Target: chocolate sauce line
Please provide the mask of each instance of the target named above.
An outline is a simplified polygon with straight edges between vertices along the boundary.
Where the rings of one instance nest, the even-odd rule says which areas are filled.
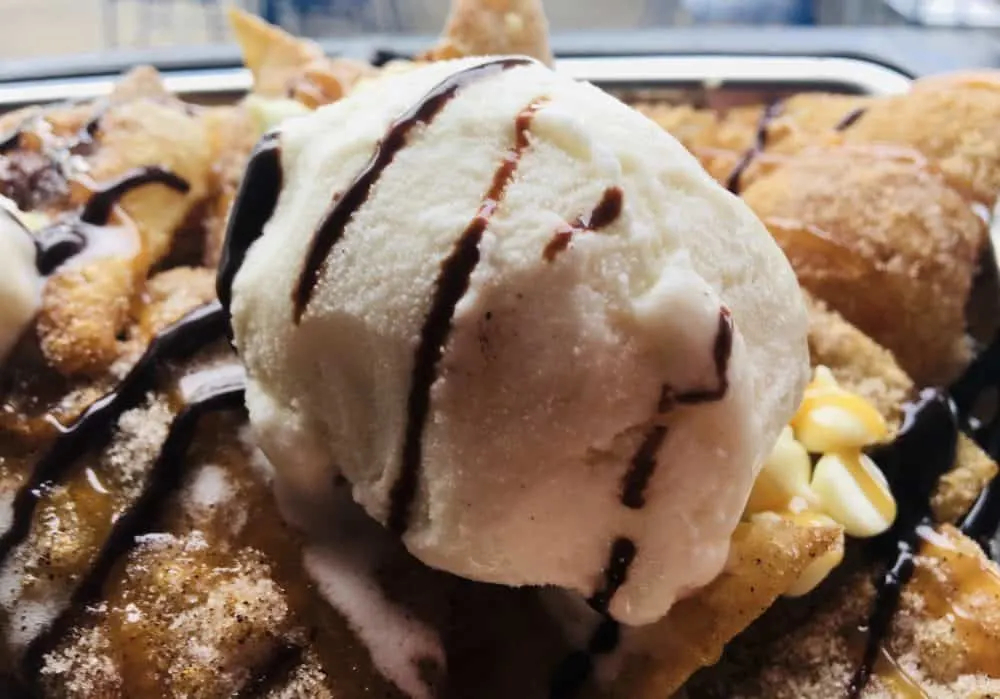
[[[731,311],[723,306],[720,310],[716,336],[713,347],[713,356],[715,367],[717,384],[715,388],[694,390],[673,395],[673,399],[676,403],[690,405],[723,400],[729,388],[728,367],[731,357],[734,332],[734,326]]]
[[[229,217],[217,278],[216,288],[218,297],[224,309],[229,313],[231,304],[233,282],[251,246],[262,236],[264,227],[271,218],[276,208],[283,180],[281,161],[280,133],[275,131],[267,134],[257,143],[250,157]]]
[[[854,109],[849,112],[834,126],[834,131],[841,132],[846,130],[852,126],[864,115],[867,110],[867,107],[862,106]]]
[[[637,553],[636,545],[629,538],[619,537],[612,544],[608,563],[603,574],[604,580],[602,587],[597,590],[588,601],[589,605],[601,614],[607,614],[612,599],[617,592],[627,579],[628,573]]]
[[[36,250],[36,268],[41,275],[48,276],[71,259],[86,250],[92,238],[99,235],[101,227],[107,224],[114,205],[127,193],[139,187],[151,184],[163,184],[178,192],[185,193],[190,189],[189,183],[178,175],[160,167],[140,167],[128,171],[115,180],[100,185],[78,214],[70,218],[62,218],[40,229],[33,237]]]
[[[667,427],[658,425],[650,429],[631,461],[629,469],[623,478],[621,492],[621,503],[631,509],[642,509],[645,505],[645,490],[657,466],[657,455],[667,435]]]
[[[82,222],[94,225],[106,225],[110,217],[113,206],[119,202],[121,198],[136,188],[151,184],[162,184],[177,192],[185,194],[190,190],[190,184],[182,177],[166,169],[156,166],[145,166],[131,169],[116,179],[100,185],[92,194],[84,206],[79,216]]]
[[[38,678],[45,655],[55,648],[71,627],[77,613],[97,600],[116,562],[135,546],[136,538],[149,532],[166,500],[182,486],[186,471],[183,467],[185,457],[193,441],[202,418],[212,413],[240,409],[244,403],[244,388],[242,382],[218,386],[182,408],[172,421],[166,438],[148,476],[145,486],[136,501],[117,518],[95,561],[73,591],[70,602],[47,628],[28,645],[23,663],[25,677]]]
[[[638,552],[634,542],[624,537],[618,537],[612,544],[608,562],[603,573],[604,583],[588,601],[591,607],[603,615],[604,619],[591,638],[586,649],[572,652],[556,670],[550,689],[550,699],[571,699],[580,691],[592,672],[595,656],[612,653],[616,649],[620,631],[618,623],[607,614],[612,599],[627,579],[629,570]],[[677,404],[698,404],[720,400],[725,397],[729,387],[728,368],[731,357],[734,329],[731,313],[727,307],[721,307],[719,314],[719,322],[713,346],[713,356],[717,378],[717,388],[674,394],[669,386],[663,386],[657,405],[657,413],[665,413]],[[640,444],[621,483],[620,503],[631,509],[640,509],[645,506],[645,491],[657,465],[657,455],[668,433],[667,427],[653,424]]]
[[[877,552],[893,556],[889,570],[877,581],[875,598],[866,624],[867,634],[862,660],[848,685],[848,698],[859,698],[870,678],[881,647],[891,628],[891,624],[899,605],[902,590],[914,572],[914,557],[920,548],[919,526],[931,523],[931,499],[941,476],[952,468],[957,453],[959,429],[959,411],[947,392],[936,389],[924,389],[918,400],[904,407],[903,425],[893,442],[870,449],[869,454],[885,475],[898,506],[896,521],[888,532],[871,543]]]
[[[772,121],[780,115],[783,108],[783,102],[779,100],[768,105],[762,113],[758,123],[753,145],[747,149],[726,180],[725,187],[734,194],[740,194],[742,176],[759,154],[767,147],[768,131]]]
[[[1000,333],[989,346],[979,354],[964,374],[951,388],[952,395],[961,415],[970,417],[975,409],[977,400],[986,393],[992,391],[996,400],[1000,404]],[[978,543],[994,561],[1000,560],[1000,553],[994,540],[1000,527],[1000,480],[994,478],[982,492],[976,502],[960,524],[961,531]],[[993,416],[984,423],[967,418],[967,424],[972,437],[981,448],[995,461],[1000,459],[1000,405],[998,405]]]
[[[615,222],[621,215],[623,208],[623,190],[617,186],[605,188],[601,199],[592,211],[580,216],[556,233],[543,250],[543,259],[548,262],[553,262],[558,254],[566,250],[576,234],[584,232],[595,232],[599,231]]]
[[[193,310],[154,338],[145,352],[118,386],[93,403],[71,424],[63,429],[36,463],[30,476],[18,491],[13,502],[13,515],[10,527],[0,537],[0,566],[4,563],[11,552],[28,537],[37,503],[48,485],[61,479],[81,456],[91,449],[103,446],[110,438],[119,417],[126,411],[138,405],[155,383],[158,368],[165,361],[185,358],[214,340],[225,336],[227,324],[226,315],[216,301]]]
[[[422,439],[430,407],[431,389],[438,376],[438,367],[451,330],[456,307],[467,291],[474,271],[480,259],[479,244],[492,216],[505,197],[506,191],[529,144],[528,135],[534,116],[543,105],[544,100],[536,100],[521,111],[515,120],[515,143],[498,168],[474,218],[459,237],[450,255],[442,262],[430,307],[422,328],[414,360],[407,403],[407,414],[400,472],[390,491],[390,505],[387,522],[389,530],[399,535],[407,530],[413,502],[417,492],[422,459]]]
[[[603,615],[600,622],[589,640],[586,648],[569,654],[555,671],[550,686],[549,699],[571,699],[579,693],[591,675],[596,657],[613,653],[617,647],[620,639],[620,624],[607,614],[609,605],[617,591],[627,580],[628,572],[637,553],[636,545],[629,539],[621,537],[613,542],[608,563],[605,569],[603,586],[587,601],[589,605]]]
[[[526,58],[497,58],[471,67],[455,73],[444,80],[427,93],[419,102],[391,125],[367,164],[343,194],[333,204],[312,239],[299,280],[293,293],[293,316],[295,323],[299,322],[326,267],[330,253],[341,238],[353,216],[368,198],[374,185],[399,152],[407,145],[411,133],[417,126],[430,124],[452,98],[464,87],[512,68],[533,64],[534,60]]]

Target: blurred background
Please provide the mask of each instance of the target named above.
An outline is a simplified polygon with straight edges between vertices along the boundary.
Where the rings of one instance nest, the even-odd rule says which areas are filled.
[[[964,27],[986,31],[1000,29],[1000,3],[996,0],[544,0],[555,30],[602,29],[700,24],[885,25],[921,25],[931,27]],[[228,41],[223,9],[228,0],[0,0],[0,25],[5,31],[0,47],[0,60],[77,53],[91,53],[114,48],[146,48],[170,46],[204,46]],[[330,37],[368,33],[438,33],[443,23],[450,0],[243,0],[237,3],[299,34],[317,37]]]

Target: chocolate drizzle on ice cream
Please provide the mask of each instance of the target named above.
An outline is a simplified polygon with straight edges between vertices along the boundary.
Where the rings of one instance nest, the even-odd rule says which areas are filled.
[[[468,290],[472,274],[480,260],[479,244],[492,216],[503,201],[507,188],[513,179],[522,156],[530,144],[528,136],[534,116],[545,105],[545,100],[535,100],[518,114],[515,124],[515,141],[498,168],[473,220],[458,238],[450,256],[442,262],[431,304],[422,328],[413,366],[407,403],[407,415],[400,471],[390,493],[390,508],[387,523],[389,530],[400,535],[407,530],[413,501],[418,489],[421,463],[423,458],[422,443],[424,430],[430,409],[431,389],[438,375],[438,369],[451,328],[456,306]]]
[[[583,232],[597,232],[614,223],[622,213],[623,207],[623,190],[619,187],[613,186],[605,189],[601,199],[592,211],[578,217],[572,222],[560,228],[546,246],[543,252],[543,259],[548,262],[553,262],[559,254],[568,248],[574,236]]]
[[[431,123],[449,101],[463,88],[470,84],[509,69],[534,63],[530,58],[498,58],[458,71],[436,86],[408,111],[392,124],[368,163],[348,188],[336,199],[312,239],[298,283],[293,293],[293,308],[295,323],[300,321],[311,299],[313,292],[321,277],[331,251],[341,238],[352,217],[365,202],[382,173],[393,161],[397,153],[406,146],[411,132],[419,126]]]

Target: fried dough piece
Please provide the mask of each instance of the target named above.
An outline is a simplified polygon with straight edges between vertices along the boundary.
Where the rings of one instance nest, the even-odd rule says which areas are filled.
[[[234,555],[212,550],[199,531],[180,537],[162,534],[145,539],[129,557],[126,572],[128,588],[113,592],[103,625],[79,630],[68,645],[49,657],[42,673],[49,680],[61,681],[70,688],[80,688],[66,693],[66,697],[91,697],[99,687],[117,688],[122,696],[178,696],[206,698],[232,695],[250,681],[249,674],[294,635],[287,601],[258,552],[243,549]],[[108,653],[109,646],[118,652]]]
[[[327,58],[317,43],[296,37],[231,4],[227,10],[229,22],[243,54],[244,63],[254,76],[254,93],[264,97],[281,98],[291,97],[312,108],[333,102],[344,96],[358,80],[373,73],[375,69],[367,63],[345,58]]]
[[[138,167],[159,166],[184,179],[189,189],[183,193],[160,184],[147,184],[125,194],[113,211],[118,225],[95,230],[93,248],[55,273],[46,285],[37,327],[41,349],[52,366],[65,375],[96,375],[106,370],[119,355],[118,339],[132,303],[151,267],[165,257],[174,244],[176,235],[194,209],[207,195],[211,161],[207,129],[197,117],[188,114],[180,102],[144,98],[112,103],[98,121],[97,146],[88,158],[89,173],[72,187],[71,200],[82,207],[96,187],[123,176]],[[121,96],[131,93],[156,93],[157,82],[147,70],[132,74]],[[126,232],[135,229],[137,242]]]
[[[133,68],[121,76],[108,98],[109,103],[114,104],[123,103],[143,99],[160,100],[166,102],[173,102],[178,101],[176,96],[169,92],[163,82],[160,74],[154,67],[146,65]]]
[[[666,620],[639,632],[636,645],[643,650],[626,662],[620,686],[616,684],[611,695],[617,697],[662,697],[677,689],[692,673],[717,661],[727,643],[739,634],[790,588],[808,564],[837,544],[842,530],[770,514],[741,523],[733,539],[729,564],[723,575],[704,589],[675,605]],[[828,366],[845,389],[866,397],[880,410],[895,430],[899,425],[902,404],[911,396],[914,386],[889,353],[805,291],[810,320],[809,341],[812,364]],[[951,522],[970,508],[981,490],[997,472],[997,466],[969,440],[962,438],[953,470],[940,480],[934,503],[935,517]]]
[[[926,82],[907,94],[872,101],[863,115],[843,134],[845,142],[851,144],[886,143],[913,147],[935,161],[955,185],[967,190],[975,200],[992,208],[1000,189],[1000,90],[984,89],[978,84],[952,78]]]
[[[743,192],[744,199],[763,220],[791,260],[801,284],[895,354],[902,366],[921,386],[943,384],[956,376],[972,356],[966,332],[966,307],[983,250],[989,244],[986,226],[962,195],[956,191],[917,153],[868,147],[828,149],[804,152],[754,179]]]
[[[210,181],[210,198],[204,223],[206,238],[204,244],[204,264],[214,269],[219,263],[225,235],[226,218],[242,177],[249,156],[260,135],[259,129],[252,116],[242,105],[206,110],[201,116],[207,130],[212,166]]]
[[[183,178],[190,185],[186,194],[155,183],[125,194],[119,206],[137,226],[152,263],[157,262],[170,250],[174,235],[194,207],[205,197],[212,163],[207,130],[199,119],[189,114],[179,105],[167,104],[149,99],[141,99],[111,106],[101,119],[98,136],[100,145],[89,159],[90,177],[97,184],[121,176],[133,168],[154,165],[164,168]]]
[[[96,374],[110,366],[118,356],[118,334],[127,321],[131,300],[145,276],[134,256],[104,258],[72,265],[50,278],[43,291],[42,302],[36,325],[40,348],[50,364],[64,375]]]
[[[727,569],[707,587],[675,605],[664,620],[636,631],[636,642],[651,652],[630,655],[626,660],[621,675],[610,695],[630,699],[657,699],[669,696],[696,670],[717,662],[726,644],[761,614],[795,582],[808,565],[835,545],[841,533],[839,527],[806,527],[776,516],[741,523],[734,534]]]
[[[800,93],[783,100],[772,119],[768,123],[766,143],[767,152],[785,154],[794,153],[809,145],[821,144],[834,138],[838,128],[844,124],[846,119],[861,113],[873,103],[873,98],[860,96],[828,93]]]
[[[555,61],[549,43],[548,21],[540,0],[453,0],[450,13],[441,42],[420,58],[427,60],[444,60],[468,56],[517,54],[530,56],[550,65]]]

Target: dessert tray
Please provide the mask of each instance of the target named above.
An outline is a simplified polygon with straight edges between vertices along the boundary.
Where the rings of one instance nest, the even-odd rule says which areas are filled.
[[[661,56],[552,59],[540,2],[458,0],[440,43],[421,56],[379,64],[325,56],[318,47],[234,9],[230,18],[247,65],[240,70],[164,72],[141,66],[116,79],[41,80],[0,86],[0,697],[392,697],[433,698],[987,697],[1000,694],[1000,488],[997,484],[1000,292],[989,227],[1000,188],[1000,74],[982,71],[913,80],[887,67],[855,59],[751,56]],[[650,149],[679,159],[668,191],[692,191],[702,206],[660,212],[678,228],[768,232],[768,264],[740,292],[777,311],[750,328],[748,307],[726,296],[710,308],[705,366],[697,388],[644,387],[655,416],[605,450],[628,467],[610,509],[636,531],[599,540],[600,565],[590,565],[587,541],[559,547],[565,511],[582,527],[602,520],[604,503],[588,509],[592,470],[521,484],[526,491],[566,490],[566,497],[526,510],[504,476],[470,492],[492,523],[456,526],[465,554],[422,534],[436,512],[419,448],[438,449],[432,400],[446,400],[437,380],[461,360],[443,358],[460,313],[493,291],[475,272],[505,220],[500,205],[532,200],[528,153],[543,133],[578,158],[576,132],[544,117],[547,102],[592,100],[568,79],[593,83],[635,110],[607,100],[603,113],[650,136]],[[506,81],[513,96],[530,76],[552,90],[508,119],[513,143],[459,239],[471,242],[440,263],[438,292],[419,333],[405,420],[386,402],[348,429],[356,453],[379,453],[376,424],[405,425],[399,478],[390,487],[342,454],[329,396],[314,399],[341,376],[321,360],[357,343],[338,395],[393,395],[395,383],[365,388],[366,371],[390,377],[394,359],[325,294],[333,276],[350,285],[355,248],[335,246],[366,203],[381,206],[393,161],[404,168],[412,135],[492,123],[487,113],[452,127],[484,79]],[[713,574],[680,590],[649,619],[646,594],[683,566],[651,573],[648,551],[663,532],[642,518],[687,483],[712,484],[711,458],[692,466],[668,459],[671,434],[707,429],[735,453],[744,447],[739,419],[760,414],[770,441],[710,499],[729,525]],[[633,189],[600,184],[594,206],[561,221],[529,269],[582,269],[602,283],[623,276],[578,261],[640,216]],[[511,376],[458,407],[484,444],[483,461],[532,441],[537,425],[512,434],[490,402],[535,397],[527,350]],[[395,116],[361,155],[317,135],[352,126],[350,118],[383,108]],[[627,343],[590,360],[584,341],[549,369],[602,375],[602,355],[641,364],[647,357]],[[476,352],[500,344],[505,306],[498,302],[477,326]],[[311,191],[340,177],[325,152],[357,162],[332,201],[313,206]],[[548,517],[553,528],[506,539],[513,511]],[[286,364],[296,377],[295,397],[264,415],[286,385],[267,373]],[[275,339],[324,324],[345,323],[305,347]],[[469,450],[442,483],[462,483],[481,455]],[[305,266],[288,286],[281,263],[298,244]],[[744,275],[755,255],[733,244],[712,254],[747,257],[728,274]],[[373,262],[359,297],[392,282]],[[711,569],[709,547],[669,555]],[[743,365],[775,378],[771,388],[740,381]],[[644,269],[627,246],[599,257]],[[324,443],[295,421],[317,412]],[[407,214],[415,232],[434,208],[420,204]],[[767,345],[766,335],[797,328],[797,341]],[[406,300],[422,278],[418,274],[392,292]],[[472,260],[461,283],[446,282],[463,259]],[[542,576],[519,575],[533,551]],[[612,398],[579,391],[585,409]],[[532,302],[543,308],[554,294],[547,286]],[[655,480],[688,472],[668,489]],[[417,89],[439,71],[433,91]]]

